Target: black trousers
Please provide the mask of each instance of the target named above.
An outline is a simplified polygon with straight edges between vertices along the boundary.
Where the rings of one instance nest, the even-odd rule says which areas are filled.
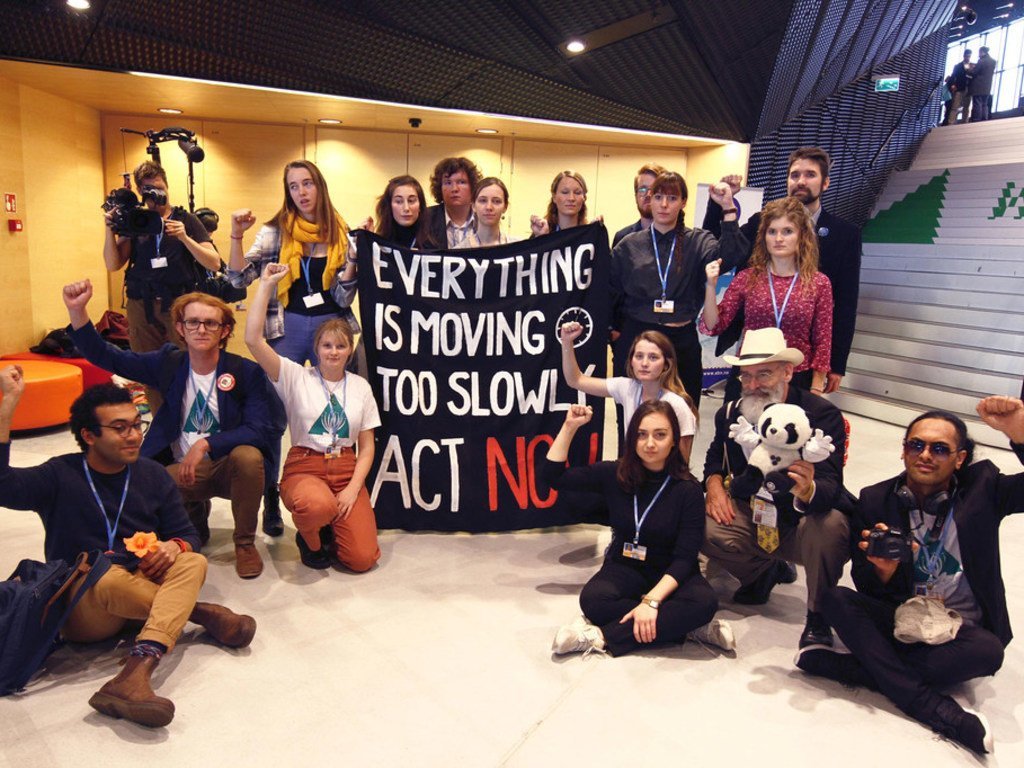
[[[598,572],[584,587],[580,596],[580,605],[587,619],[602,629],[608,652],[614,657],[640,649],[668,643],[680,644],[685,640],[687,633],[710,622],[718,608],[717,598],[707,581],[697,572],[683,583],[660,605],[656,622],[656,639],[653,644],[638,643],[633,634],[633,621],[619,623],[622,618],[639,604],[642,596],[660,580],[661,574],[647,575],[637,568],[616,561],[606,561]]]
[[[932,687],[942,687],[993,674],[1001,667],[1004,655],[1003,645],[994,634],[983,628],[964,625],[953,640],[940,646],[921,643],[906,644],[893,638],[895,606],[844,587],[835,587],[824,595],[820,609],[828,622],[860,663],[865,673],[863,683],[879,690],[911,717],[927,722],[941,698]]]
[[[671,342],[676,353],[679,375],[685,390],[699,408],[702,386],[702,352],[695,323],[680,327],[662,325],[626,319],[619,337],[615,343],[613,351],[613,371],[616,376],[624,376],[630,348],[635,338],[641,333],[648,330],[658,331],[666,336]]]

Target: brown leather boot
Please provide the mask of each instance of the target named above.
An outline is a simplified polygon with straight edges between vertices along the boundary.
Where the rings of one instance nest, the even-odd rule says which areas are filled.
[[[170,723],[174,716],[174,704],[168,699],[155,695],[150,684],[151,675],[159,662],[157,658],[150,656],[128,656],[120,673],[105,684],[88,700],[91,707],[104,714],[116,718],[124,718],[148,727],[162,727]]]
[[[235,545],[235,552],[236,562],[235,566],[237,575],[244,579],[256,578],[262,573],[264,566],[261,556],[255,546],[251,544]]]
[[[256,620],[251,616],[237,614],[223,606],[209,603],[197,602],[188,620],[204,627],[211,636],[220,643],[230,648],[242,648],[248,646],[253,639],[256,629]]]

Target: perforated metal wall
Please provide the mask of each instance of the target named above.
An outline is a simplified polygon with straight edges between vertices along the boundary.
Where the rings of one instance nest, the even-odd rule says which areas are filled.
[[[824,147],[832,156],[831,186],[823,198],[823,204],[831,211],[857,224],[865,223],[876,198],[892,171],[908,167],[925,135],[939,121],[941,106],[936,87],[945,60],[946,32],[941,29],[904,52],[880,64],[876,71],[900,74],[900,90],[895,93],[875,93],[872,77],[865,75],[752,144],[748,184],[765,188],[765,200],[785,196],[788,155],[798,146],[812,145]]]

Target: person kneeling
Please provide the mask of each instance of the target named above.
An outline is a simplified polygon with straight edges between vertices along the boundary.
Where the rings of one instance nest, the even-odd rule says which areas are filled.
[[[199,537],[187,516],[175,483],[161,465],[140,455],[144,426],[128,392],[109,383],[87,389],[71,406],[71,429],[83,453],[58,456],[35,468],[10,468],[10,424],[26,385],[20,369],[11,364],[0,370],[0,506],[38,512],[45,526],[45,559],[73,561],[81,551],[102,550],[111,560],[111,566],[76,605],[61,633],[71,642],[96,642],[118,635],[128,621],[144,621],[121,671],[90,698],[89,705],[104,714],[152,727],[166,726],[174,717],[174,703],[154,693],[149,680],[162,656],[171,651],[188,620],[201,625],[225,647],[247,647],[255,635],[256,620],[216,604],[196,602],[207,572],[207,559],[198,553]],[[130,554],[127,545],[139,533],[151,533],[145,554]]]
[[[881,691],[909,716],[979,753],[992,752],[991,732],[984,719],[935,689],[996,673],[1003,663],[1004,649],[1012,637],[999,559],[998,526],[1005,515],[1024,512],[1024,472],[1007,477],[988,460],[972,463],[974,445],[961,418],[943,411],[931,411],[916,418],[908,427],[903,444],[904,473],[862,490],[854,521],[853,578],[858,591],[839,586],[824,594],[821,610],[851,653],[847,655],[821,645],[805,647],[796,657],[796,666],[809,673]],[[976,408],[985,423],[1009,436],[1013,450],[1024,463],[1024,402],[1013,397],[986,397]]]
[[[551,649],[556,654],[597,651],[619,656],[656,643],[682,643],[689,635],[732,651],[734,644],[731,628],[725,621],[712,620],[718,606],[713,590],[700,573],[697,557],[704,533],[704,503],[700,485],[693,479],[679,448],[679,427],[672,405],[664,401],[648,401],[639,405],[627,429],[627,448],[618,462],[601,462],[585,467],[565,467],[569,446],[578,429],[590,421],[593,411],[589,406],[572,405],[548,453],[543,470],[550,484],[557,489],[600,493],[606,499],[613,537],[602,567],[581,590],[580,603],[585,618],[558,630]]]

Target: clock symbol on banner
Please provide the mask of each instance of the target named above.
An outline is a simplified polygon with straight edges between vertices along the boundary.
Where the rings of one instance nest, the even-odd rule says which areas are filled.
[[[577,322],[582,326],[583,330],[582,334],[577,338],[573,346],[577,348],[587,342],[591,336],[593,329],[593,321],[591,315],[586,309],[577,306],[565,309],[559,316],[557,320],[555,329],[556,339],[560,340],[559,329],[568,322]]]

